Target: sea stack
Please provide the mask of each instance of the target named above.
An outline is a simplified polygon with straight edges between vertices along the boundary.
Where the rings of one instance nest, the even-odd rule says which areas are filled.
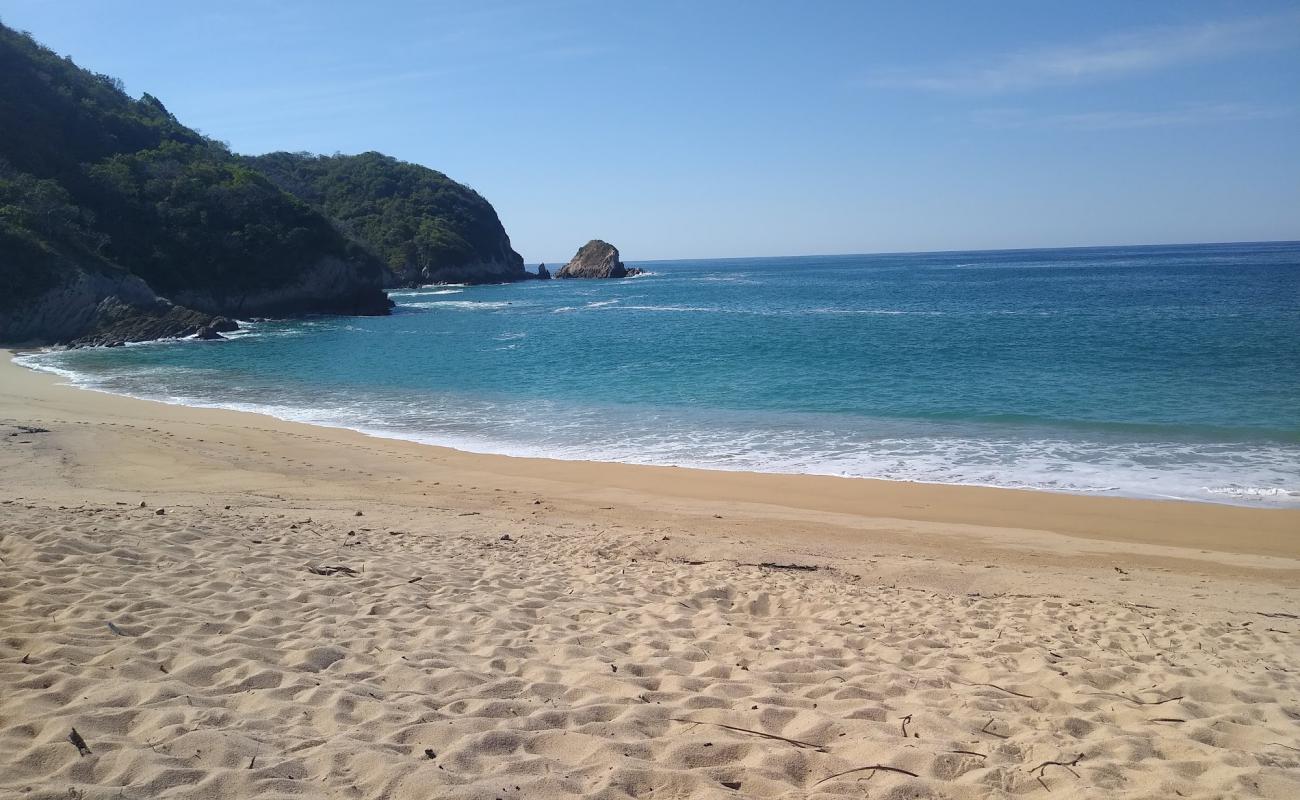
[[[562,279],[569,278],[622,278],[632,274],[640,274],[640,270],[634,269],[630,270],[621,262],[618,248],[602,240],[596,239],[590,241],[579,249],[572,260],[555,273],[554,277]]]

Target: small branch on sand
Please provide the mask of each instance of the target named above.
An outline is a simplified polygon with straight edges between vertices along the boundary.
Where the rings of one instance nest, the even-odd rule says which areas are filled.
[[[1008,694],[1027,699],[1035,699],[1033,696],[1010,690],[996,684],[988,683],[968,683],[961,681],[955,681],[958,683],[963,683],[969,686],[993,688]]]
[[[698,725],[709,725],[737,732],[752,734],[764,738],[784,742],[801,748],[805,748],[824,753],[828,752],[825,747],[802,741],[760,731],[719,723],[700,721],[684,718],[669,718],[673,721]]]
[[[883,771],[896,773],[912,777],[920,777],[915,773],[901,768],[878,764],[859,767],[840,772],[827,777],[817,782],[814,786],[816,786],[842,776],[864,771]]]
[[[1072,773],[1077,779],[1081,776],[1073,769],[1084,756],[1081,752],[1071,762],[1053,761],[1047,761],[1030,770],[1032,772],[1037,772],[1036,778],[1041,785],[1050,793],[1050,788],[1044,780],[1044,773],[1046,768],[1050,766],[1058,766],[1066,769]]]
[[[1099,696],[1107,696],[1119,698],[1138,705],[1150,706],[1161,705],[1167,703],[1184,699],[1182,695],[1170,697],[1165,699],[1154,701],[1148,701],[1137,698],[1115,693],[1105,692],[1089,692],[1088,694]]]
[[[1269,618],[1283,618],[1300,620],[1300,615],[1283,612],[1254,612],[1261,616]]]
[[[351,576],[360,574],[356,569],[343,565],[326,565],[316,566],[308,565],[306,569],[314,574],[325,576],[330,576],[338,574],[343,574]]]
[[[1072,760],[1068,762],[1058,761],[1046,761],[1035,767],[1029,771],[1033,772],[1037,771],[1040,777],[1045,773],[1045,769],[1050,766],[1058,766],[1066,769],[1077,777],[1080,777],[1073,768],[1084,758],[1084,754],[1080,753]]]
[[[989,729],[996,719],[990,717],[990,720],[981,728],[979,732],[1003,739],[1010,739],[1009,735],[996,732]]]
[[[1278,742],[1270,742],[1269,745],[1277,746],[1280,747],[1297,752],[1300,752],[1300,748],[1298,748]]]
[[[744,563],[740,566],[752,566],[774,570],[803,571],[809,572],[818,571],[821,567],[814,565],[805,565],[792,563],[788,564],[784,564],[773,562],[764,562],[756,564],[748,563]]]
[[[963,750],[951,750],[950,753],[957,754],[961,754],[974,756],[978,757],[982,759],[987,759],[987,755],[973,751]]]
[[[901,730],[903,738],[908,738],[907,726],[912,720],[912,715],[910,714],[900,719],[901,723]]]

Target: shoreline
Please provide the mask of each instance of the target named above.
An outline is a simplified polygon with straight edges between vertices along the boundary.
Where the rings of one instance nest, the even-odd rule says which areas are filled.
[[[352,425],[312,417],[312,409],[287,408],[286,412],[277,414],[277,406],[191,399],[187,401],[111,391],[80,383],[76,372],[55,367],[22,363],[19,358],[44,354],[47,350],[0,346],[0,357],[29,371],[58,377],[70,388],[147,402],[196,409],[252,414],[290,423],[351,432],[374,438],[448,450],[469,455],[563,463],[596,464],[688,470],[706,473],[824,478],[892,484],[1013,491],[1081,497],[1178,503],[1266,510],[1287,510],[1300,512],[1300,503],[1263,499],[1248,494],[1238,497],[1224,491],[1223,499],[1166,494],[1143,494],[1118,487],[1067,489],[1038,486],[1015,486],[973,482],[969,483],[824,472],[798,472],[753,468],[608,460],[541,453],[511,451],[509,446],[494,447],[493,443],[450,443],[415,432],[393,431]],[[134,343],[138,346],[164,343],[168,340]]]
[[[134,410],[143,415],[149,407],[175,409],[167,416],[195,423],[240,425],[250,418],[337,435],[340,444],[352,436],[405,451],[428,448],[431,458],[460,463],[478,472],[516,479],[537,479],[680,500],[774,506],[792,513],[825,514],[900,520],[904,522],[1040,530],[1089,540],[1300,559],[1300,509],[1256,506],[1177,499],[1161,499],[869,478],[649,465],[481,453],[337,426],[287,420],[262,412],[194,406],[123,395],[64,383],[64,376],[18,364],[12,359],[24,352],[0,348],[0,384],[46,401],[57,398],[77,408],[76,395],[99,396],[139,406]]]

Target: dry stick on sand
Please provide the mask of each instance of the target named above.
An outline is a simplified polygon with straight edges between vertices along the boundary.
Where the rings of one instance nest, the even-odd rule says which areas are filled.
[[[913,777],[920,777],[915,773],[901,768],[878,764],[859,767],[840,772],[827,777],[817,782],[814,786],[816,786],[836,778],[846,775],[864,771],[883,771],[896,773]]]
[[[990,720],[980,729],[980,733],[984,733],[990,735],[1003,739],[1009,739],[1010,735],[998,733],[989,729],[995,720],[994,718],[990,718]]]
[[[810,749],[824,753],[828,752],[825,747],[802,741],[760,731],[719,723],[700,721],[687,718],[669,718],[673,721],[698,725],[709,725],[733,731],[755,735],[764,738],[784,742],[798,747]]]
[[[955,681],[958,683],[963,683],[968,686],[993,688],[1008,694],[1027,699],[1035,699],[1033,696],[1010,690],[998,685],[991,683],[969,683],[961,681]]]
[[[1128,701],[1138,705],[1160,705],[1178,700],[1185,699],[1182,695],[1171,697],[1165,699],[1154,701],[1146,701],[1139,698],[1126,696],[1121,694],[1106,692],[1089,692],[1088,694],[1100,696],[1109,696],[1114,697]]]
[[[1038,781],[1050,793],[1050,789],[1046,783],[1043,776],[1046,768],[1050,766],[1058,766],[1066,769],[1072,773],[1077,778],[1082,777],[1072,768],[1078,765],[1079,761],[1084,757],[1084,753],[1079,753],[1073,760],[1068,762],[1056,761],[1046,761],[1030,770],[1030,771],[1039,773],[1036,777]]]

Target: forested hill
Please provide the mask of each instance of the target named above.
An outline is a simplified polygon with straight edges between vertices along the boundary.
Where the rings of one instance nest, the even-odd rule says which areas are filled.
[[[0,24],[0,342],[53,342],[109,343],[191,333],[216,316],[268,316],[303,313],[383,314],[390,307],[383,287],[424,282],[496,282],[527,277],[492,207],[480,195],[437,172],[374,153],[352,156],[318,157],[284,154],[244,158],[182,124],[152,95],[131,99],[116,79],[84,70],[23,34]]]
[[[262,315],[307,312],[385,313],[382,264],[365,248],[347,239],[328,219],[240,162],[225,147],[180,124],[155,97],[131,99],[113,78],[88,72],[8,27],[0,26],[0,283],[0,340],[134,339],[159,333],[158,326],[140,323],[138,317],[182,320],[183,330],[205,315]]]
[[[389,286],[409,286],[430,283],[489,283],[513,281],[533,277],[524,270],[522,257],[512,249],[510,241],[493,207],[477,192],[432,169],[373,152],[358,155],[315,156],[310,154],[281,152],[245,158],[243,162],[270,178],[276,185],[331,217],[349,234],[365,244],[384,261],[389,271]]]

